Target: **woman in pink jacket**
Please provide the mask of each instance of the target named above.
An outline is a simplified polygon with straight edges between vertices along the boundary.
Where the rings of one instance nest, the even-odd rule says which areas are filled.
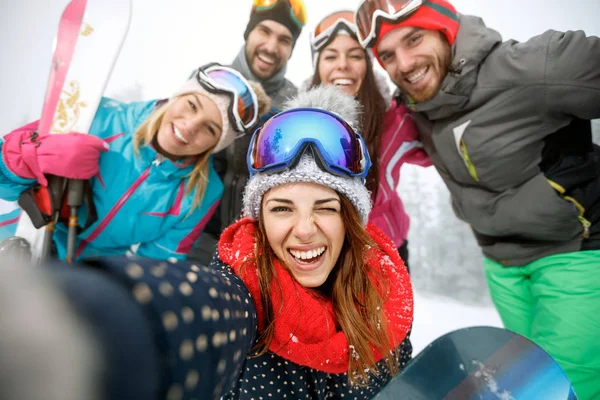
[[[390,90],[385,77],[381,74],[376,74],[370,57],[356,39],[356,28],[352,11],[338,11],[327,16],[312,30],[310,40],[314,65],[314,73],[309,85],[313,87],[320,84],[337,86],[349,95],[353,96],[363,105],[362,122],[361,127],[357,127],[365,139],[373,165],[367,177],[367,187],[371,192],[374,206],[369,219],[393,241],[408,268],[408,256],[407,237],[409,226],[409,217],[396,190],[399,184],[401,165],[406,162],[424,166],[432,165],[419,141],[417,129],[407,108],[403,104],[391,99]]]

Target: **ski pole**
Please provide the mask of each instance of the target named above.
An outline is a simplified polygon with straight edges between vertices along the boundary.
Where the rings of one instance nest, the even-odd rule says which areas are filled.
[[[56,223],[56,219],[54,219],[48,223],[45,228],[46,234],[44,235],[42,251],[38,263],[42,264],[50,257],[52,248],[53,236],[54,231]]]
[[[48,185],[45,190],[47,190],[52,201],[50,203],[50,207],[48,211],[50,218],[45,228],[46,233],[44,236],[42,247],[42,251],[39,260],[40,265],[50,257],[52,251],[53,237],[56,224],[60,217],[62,201],[63,200],[67,182],[66,179],[57,176],[47,175]]]
[[[78,216],[79,208],[83,201],[83,187],[84,181],[82,180],[70,179],[68,182],[67,203],[70,208],[70,212],[68,226],[67,255],[66,258],[67,262],[72,263],[75,257],[78,221]]]

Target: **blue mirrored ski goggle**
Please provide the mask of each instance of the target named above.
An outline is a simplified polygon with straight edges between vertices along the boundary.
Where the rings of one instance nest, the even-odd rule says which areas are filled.
[[[260,128],[256,130],[251,140],[247,156],[247,160],[250,176],[260,172],[274,172],[293,167],[307,148],[311,148],[316,161],[322,169],[337,175],[365,178],[371,165],[369,154],[363,139],[350,125],[337,115],[321,109],[313,108],[298,108],[279,113],[271,118]]]
[[[258,119],[258,104],[257,97],[247,81],[237,70],[214,63],[198,68],[196,77],[199,83],[207,90],[213,93],[223,92],[232,96],[233,100],[231,107],[229,107],[229,117],[231,121],[235,121],[235,130],[241,133],[254,126]]]

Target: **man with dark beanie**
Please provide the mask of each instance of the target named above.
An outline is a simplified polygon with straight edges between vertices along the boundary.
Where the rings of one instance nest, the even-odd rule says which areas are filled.
[[[232,65],[249,76],[249,79],[255,78],[266,86],[273,86],[268,94],[276,96],[280,90],[286,86],[294,86],[284,77],[287,63],[301,31],[305,17],[295,15],[292,6],[287,0],[269,1],[263,0],[263,3],[274,3],[266,6],[253,6],[247,26],[244,33],[245,45]]]
[[[600,322],[598,311],[600,304],[600,148],[592,143],[590,119],[600,118],[600,39],[578,31],[559,32],[551,30],[522,43],[513,40],[503,41],[499,33],[487,27],[480,17],[459,14],[448,0],[365,0],[355,12],[361,45],[372,48],[375,56],[397,86],[400,99],[413,111],[423,145],[451,193],[453,209],[459,218],[469,224],[484,255],[484,269],[491,296],[506,327],[534,340],[555,358],[572,382],[579,399],[600,399]]]
[[[272,101],[270,111],[261,117],[259,125],[278,112],[285,101],[298,93],[294,84],[285,78],[286,68],[296,42],[306,21],[306,13],[303,0],[254,0],[249,20],[244,33],[245,42],[231,66],[242,74],[246,79],[259,82]],[[221,203],[188,257],[197,260],[206,265],[209,263],[222,230],[240,215],[243,189],[248,179],[248,172],[246,164],[246,155],[253,132],[247,132],[245,136],[238,139],[227,149],[215,154],[214,165],[224,184],[224,191]]]

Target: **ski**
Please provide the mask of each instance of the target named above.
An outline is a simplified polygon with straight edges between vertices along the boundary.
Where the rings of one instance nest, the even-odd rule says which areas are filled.
[[[53,47],[53,57],[38,131],[39,135],[73,132],[85,133],[89,131],[106,86],[129,28],[131,16],[131,0],[71,0],[63,12]],[[31,220],[26,213],[22,213],[17,229],[16,236],[24,237],[31,245],[33,260],[37,262],[46,256],[54,225],[58,219],[58,215],[52,216],[52,220],[44,228],[36,229]],[[70,226],[70,247],[74,246],[74,238],[72,234],[77,224],[77,209],[71,211]],[[61,193],[66,192],[67,186],[63,179],[52,179],[52,184],[60,188]],[[77,192],[81,193],[82,185],[77,182],[69,182],[70,189],[77,198]],[[69,200],[69,205],[74,204],[77,208],[77,199],[73,202]]]

